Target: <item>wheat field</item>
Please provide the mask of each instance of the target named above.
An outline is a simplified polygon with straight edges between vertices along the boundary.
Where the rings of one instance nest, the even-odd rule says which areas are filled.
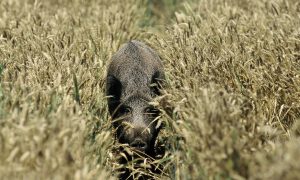
[[[0,0],[0,179],[116,179],[121,169],[125,167],[132,170],[132,178],[137,179],[143,175],[158,179],[300,179],[300,5],[299,0],[189,0],[185,1],[173,0],[125,0]],[[159,136],[157,143],[163,152],[154,159],[144,158],[140,161],[120,165],[118,159],[124,154],[116,150],[120,146],[116,141],[107,108],[105,93],[105,78],[107,66],[111,57],[121,45],[132,39],[143,41],[157,51],[163,62],[166,75],[166,86],[161,97],[156,98],[154,102],[159,106],[164,127]],[[161,173],[154,173],[149,170],[150,165],[156,167]]]

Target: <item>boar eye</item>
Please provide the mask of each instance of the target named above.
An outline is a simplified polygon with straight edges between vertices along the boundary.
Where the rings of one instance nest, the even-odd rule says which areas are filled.
[[[127,106],[122,106],[118,109],[120,110],[118,111],[120,115],[125,115],[130,113],[131,112],[131,108]]]
[[[157,114],[159,112],[158,109],[157,109],[153,107],[148,107],[145,109],[145,113],[148,114]]]

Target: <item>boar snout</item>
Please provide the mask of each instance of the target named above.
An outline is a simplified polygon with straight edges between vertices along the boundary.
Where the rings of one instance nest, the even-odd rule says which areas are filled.
[[[128,139],[129,141],[129,145],[135,149],[142,152],[148,152],[149,150],[151,135],[147,129],[147,127],[140,127],[136,128],[132,128],[130,132],[132,134],[128,134],[130,138]]]
[[[147,146],[146,142],[145,142],[139,138],[136,138],[131,144],[130,142],[130,146],[138,150],[143,152],[146,151],[147,147]]]
[[[135,126],[131,124],[132,125],[127,125],[127,128],[124,128],[122,133],[120,134],[119,139],[121,143],[128,144],[133,148],[138,151],[145,153],[149,153],[151,149],[152,146],[153,148],[152,140],[153,142],[153,137],[151,133],[150,132],[150,128],[149,128],[146,126]]]

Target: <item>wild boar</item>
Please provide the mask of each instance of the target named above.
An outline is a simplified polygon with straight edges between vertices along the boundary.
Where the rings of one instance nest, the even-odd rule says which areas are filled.
[[[134,40],[132,40],[122,46],[113,56],[109,66],[106,81],[106,94],[108,97],[108,108],[113,120],[113,125],[116,129],[116,136],[120,143],[128,144],[135,149],[149,155],[153,154],[156,139],[161,128],[157,126],[157,117],[159,116],[159,112],[156,108],[149,104],[154,98],[156,96],[160,95],[160,90],[162,87],[165,77],[162,63],[160,58],[156,52],[148,46],[141,42]]]

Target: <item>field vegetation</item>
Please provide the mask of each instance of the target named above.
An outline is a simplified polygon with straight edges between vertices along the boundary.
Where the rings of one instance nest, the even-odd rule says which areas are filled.
[[[300,5],[299,0],[192,0],[183,1],[175,0],[88,0],[0,0],[0,179],[116,179],[120,168],[126,167],[132,170],[132,175],[135,179],[144,174],[157,179],[300,179]],[[120,164],[118,158],[123,155],[118,149],[119,145],[115,140],[105,96],[105,78],[107,67],[111,57],[121,45],[132,39],[143,41],[158,52],[164,64],[167,86],[163,89],[164,95],[157,98],[154,103],[161,109],[161,122],[165,125],[158,139],[158,150],[163,151],[155,159],[147,158],[126,164]],[[151,165],[161,170],[157,175],[148,170]]]

